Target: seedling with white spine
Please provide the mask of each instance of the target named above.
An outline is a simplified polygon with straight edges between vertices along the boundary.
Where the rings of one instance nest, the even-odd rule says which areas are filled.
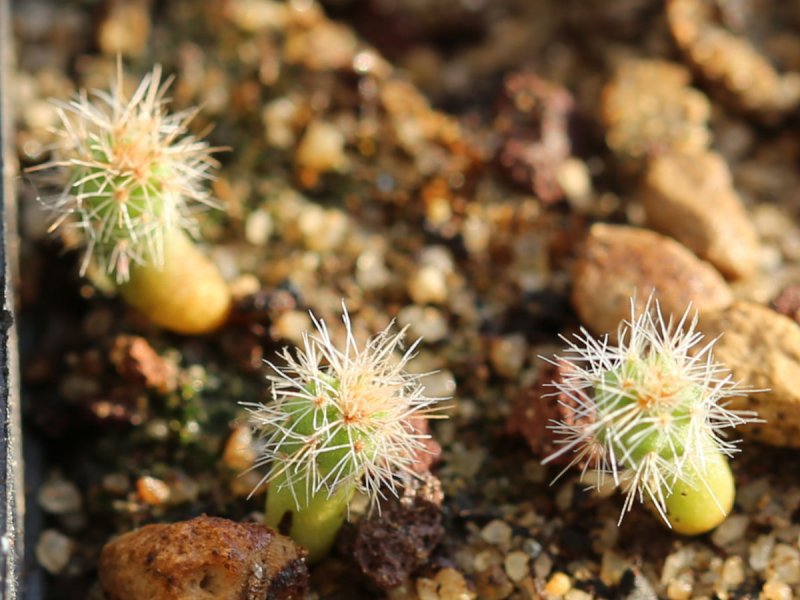
[[[109,91],[82,91],[69,101],[56,103],[62,127],[55,131],[58,141],[53,149],[53,160],[30,170],[51,172],[64,189],[48,203],[54,215],[52,229],[71,224],[82,233],[85,249],[81,275],[93,264],[114,279],[123,297],[159,325],[183,333],[203,333],[217,328],[226,318],[230,304],[230,292],[216,268],[195,246],[186,234],[195,230],[193,212],[199,205],[215,206],[205,186],[217,164],[211,154],[217,150],[189,132],[188,127],[197,110],[167,113],[165,95],[171,81],[161,82],[161,67],[157,65],[141,82],[130,98],[124,93],[122,66],[118,61],[117,76]]]
[[[716,527],[732,509],[736,489],[727,459],[738,450],[737,444],[726,439],[724,430],[758,420],[754,412],[729,410],[725,407],[727,399],[753,392],[735,384],[729,371],[713,360],[711,350],[715,340],[703,343],[701,332],[696,331],[697,317],[689,308],[677,322],[663,316],[659,303],[651,297],[638,316],[632,299],[630,320],[620,324],[617,347],[611,346],[607,336],[597,340],[584,329],[572,339],[563,338],[568,345],[563,355],[547,360],[560,368],[561,379],[551,384],[571,402],[562,406],[572,414],[569,422],[554,422],[552,428],[561,447],[542,462],[573,454],[572,459],[558,477],[574,466],[582,467],[582,477],[594,470],[593,485],[602,486],[609,478],[626,493],[620,521],[638,499],[653,509],[669,527],[682,534],[698,534]]]
[[[272,403],[248,406],[251,422],[263,439],[263,450],[256,466],[266,465],[269,471],[262,481],[268,484],[266,515],[267,525],[281,529],[310,551],[309,560],[316,561],[328,552],[347,514],[349,504],[357,490],[366,494],[373,509],[387,493],[396,496],[407,480],[415,476],[412,466],[419,454],[426,452],[425,440],[430,437],[415,427],[413,420],[435,416],[437,398],[427,397],[421,379],[424,374],[411,374],[404,370],[415,354],[416,342],[399,355],[406,329],[391,333],[391,324],[360,347],[354,336],[349,315],[345,309],[343,316],[345,331],[344,349],[337,348],[324,322],[311,316],[317,332],[304,334],[302,348],[293,353],[286,349],[282,352],[283,367],[269,363],[276,372],[272,379]]]

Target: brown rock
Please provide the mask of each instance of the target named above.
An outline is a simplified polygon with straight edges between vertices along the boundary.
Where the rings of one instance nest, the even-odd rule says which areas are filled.
[[[578,404],[550,384],[561,380],[563,367],[546,363],[533,383],[522,389],[514,404],[505,428],[509,434],[523,436],[534,454],[543,459],[557,451],[561,446],[555,442],[562,438],[550,428],[554,421],[571,425],[576,423],[575,408]],[[554,460],[554,464],[568,464],[574,457],[568,452]]]
[[[710,339],[721,335],[713,349],[714,358],[732,371],[734,379],[747,388],[766,390],[732,399],[729,408],[739,410],[754,410],[766,422],[741,426],[742,433],[754,439],[776,446],[800,447],[800,347],[800,325],[765,306],[747,302],[737,302],[725,309],[701,314],[700,329]]]
[[[637,162],[663,152],[685,152],[705,149],[711,140],[707,124],[710,114],[710,104],[707,98],[699,91],[690,87],[691,73],[683,66],[659,60],[626,60],[619,65],[612,79],[604,88],[601,103],[601,118],[606,128],[606,143],[621,158]]]
[[[710,85],[712,91],[717,92],[720,97],[741,110],[757,114],[768,121],[773,121],[800,105],[800,74],[781,75],[766,58],[745,38],[731,32],[715,20],[718,4],[712,0],[668,0],[666,7],[667,21],[675,41],[690,63]]]
[[[426,564],[432,552],[444,537],[445,530],[441,523],[441,491],[438,487],[438,480],[429,475],[427,485],[409,488],[403,498],[391,500],[382,510],[380,515],[376,514],[360,523],[354,537],[352,553],[357,567],[364,577],[379,589],[386,590],[393,588],[405,581],[418,569]]]
[[[308,576],[303,551],[290,540],[259,524],[235,522],[219,518],[202,516],[191,520],[169,524],[149,525],[116,538],[104,546],[100,557],[99,578],[107,600],[202,600],[283,599],[304,598]]]
[[[717,271],[674,240],[649,230],[623,226],[596,224],[591,229],[574,267],[573,280],[572,303],[583,323],[594,332],[615,334],[619,323],[630,316],[630,299],[635,296],[637,312],[642,311],[650,294],[654,292],[665,315],[681,316],[690,304],[698,311],[721,309],[733,302],[731,290]]]
[[[563,198],[564,194],[557,176],[558,168],[571,154],[571,141],[569,135],[570,118],[575,109],[575,102],[570,93],[562,86],[542,79],[531,73],[515,73],[506,77],[498,116],[495,122],[495,128],[504,138],[497,157],[500,167],[514,183],[535,194],[544,202],[551,203]]]
[[[130,381],[164,392],[175,390],[177,374],[175,366],[161,357],[150,345],[147,340],[141,337],[128,335],[119,335],[113,341],[110,353],[110,358],[118,373]]]
[[[698,152],[690,154],[666,154],[655,157],[648,166],[641,195],[649,226],[678,240],[698,255],[712,264],[728,278],[735,279],[750,276],[758,269],[758,235],[734,188],[731,173],[725,161],[719,154],[711,152]]]

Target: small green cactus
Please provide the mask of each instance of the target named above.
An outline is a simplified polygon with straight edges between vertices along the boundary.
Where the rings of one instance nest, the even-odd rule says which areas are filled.
[[[570,422],[556,422],[552,427],[562,447],[543,461],[548,462],[569,453],[575,454],[564,472],[572,466],[582,465],[584,476],[590,468],[596,472],[595,482],[600,486],[608,476],[627,493],[619,521],[638,499],[646,504],[677,532],[690,535],[705,532],[717,526],[731,510],[735,494],[734,483],[727,458],[737,451],[737,445],[723,438],[723,430],[757,420],[752,412],[726,410],[724,400],[753,391],[739,387],[725,368],[714,362],[711,353],[712,342],[701,345],[703,335],[696,331],[697,319],[688,309],[677,323],[665,319],[658,303],[651,298],[642,313],[637,316],[632,302],[631,319],[620,326],[617,347],[610,346],[607,337],[598,341],[584,330],[572,340],[563,339],[568,345],[565,355],[546,360],[560,367],[561,380],[552,383],[558,394],[564,394],[575,406],[564,406],[573,413]]]
[[[64,188],[51,204],[55,217],[51,230],[70,223],[81,231],[86,249],[80,272],[84,274],[92,263],[115,280],[124,298],[158,324],[183,333],[202,333],[216,328],[227,316],[231,298],[227,286],[214,266],[190,241],[184,232],[193,230],[192,204],[214,205],[205,186],[217,164],[211,155],[216,149],[189,133],[187,128],[196,111],[167,113],[165,93],[171,81],[162,82],[160,65],[147,74],[129,99],[124,93],[122,67],[118,62],[117,78],[110,91],[82,91],[68,102],[56,103],[61,122],[53,160],[31,170],[55,170]]]
[[[411,420],[431,417],[438,399],[426,396],[419,375],[405,372],[405,366],[414,355],[416,343],[399,356],[395,351],[401,348],[405,329],[393,334],[390,326],[369,340],[362,349],[356,344],[347,310],[342,316],[347,335],[344,350],[336,348],[324,322],[312,316],[317,333],[304,335],[302,348],[294,355],[285,348],[282,354],[285,366],[271,365],[277,375],[271,376],[273,401],[269,404],[248,405],[251,421],[263,440],[263,450],[258,463],[270,469],[264,480],[268,485],[265,521],[268,525],[288,534],[309,550],[309,560],[316,561],[328,552],[346,516],[349,504],[357,489],[368,495],[373,508],[387,492],[396,495],[404,482],[414,475],[411,467],[418,453],[427,451],[423,441],[431,436],[419,432]]]

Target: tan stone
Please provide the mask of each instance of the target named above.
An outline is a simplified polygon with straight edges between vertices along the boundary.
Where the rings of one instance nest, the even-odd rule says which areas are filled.
[[[701,314],[699,328],[709,339],[721,336],[713,348],[713,355],[716,360],[731,369],[734,379],[747,388],[767,390],[734,398],[728,408],[739,410],[755,410],[764,422],[744,426],[740,429],[744,435],[772,445],[800,447],[800,324],[762,305],[746,302],[736,302],[726,309]]]
[[[99,558],[99,578],[107,600],[180,600],[212,598],[219,600],[267,597],[286,600],[304,597],[308,575],[303,551],[289,539],[257,523],[238,523],[222,518],[202,516],[191,520],[168,524],[152,524],[122,535],[107,543]]]
[[[710,140],[708,121],[711,110],[710,103],[704,94],[691,87],[691,72],[682,65],[659,60],[644,60],[626,59],[615,68],[613,76],[604,88],[601,99],[600,116],[606,131],[606,142],[617,157],[626,160],[646,159],[666,151],[679,152],[701,150],[708,147]]]
[[[697,153],[666,154],[655,157],[649,165],[642,186],[641,199],[646,212],[648,226],[677,239],[702,258],[713,264],[722,274],[731,279],[743,278],[753,274],[758,269],[758,236],[733,185],[731,173],[724,159],[715,152],[695,152]]]
[[[620,322],[630,316],[630,301],[635,295],[637,311],[642,310],[650,294],[654,291],[665,315],[681,316],[690,304],[699,311],[722,309],[732,302],[732,292],[722,277],[710,264],[699,259],[682,245],[672,239],[649,230],[625,226],[598,224],[592,227],[574,268],[572,302],[583,324],[596,333],[615,333]]]
[[[779,73],[767,58],[746,38],[730,31],[716,21],[716,4],[707,0],[669,0],[666,4],[667,24],[677,44],[688,62],[708,84],[713,93],[736,108],[758,115],[768,122],[774,122],[797,107],[800,102],[800,76],[796,73]]]

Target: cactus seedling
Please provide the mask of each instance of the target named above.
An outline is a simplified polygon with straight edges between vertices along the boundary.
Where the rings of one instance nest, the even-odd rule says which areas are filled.
[[[566,408],[573,412],[570,422],[556,422],[552,427],[562,447],[543,461],[547,462],[569,453],[575,453],[566,469],[578,465],[582,467],[582,478],[591,469],[595,471],[594,483],[599,486],[610,476],[626,493],[620,521],[638,498],[656,512],[666,524],[677,532],[690,535],[702,533],[716,527],[731,510],[734,498],[734,483],[727,458],[737,451],[736,444],[725,439],[723,430],[757,420],[752,412],[725,409],[726,399],[749,392],[733,382],[730,372],[711,358],[713,340],[702,345],[702,334],[696,331],[697,316],[688,309],[677,323],[665,318],[658,303],[651,298],[638,316],[632,300],[631,319],[620,324],[617,347],[610,346],[607,337],[598,341],[584,330],[572,340],[564,339],[568,346],[564,354],[549,361],[561,367],[562,379],[551,384],[576,405]]]
[[[257,464],[269,466],[265,523],[288,534],[309,550],[309,560],[316,561],[328,552],[346,516],[349,503],[358,489],[368,495],[372,508],[388,492],[397,496],[399,487],[413,475],[412,466],[418,453],[426,451],[424,440],[428,437],[412,425],[411,418],[431,418],[437,398],[426,397],[419,375],[405,372],[406,365],[413,356],[418,342],[413,344],[399,357],[394,351],[401,348],[405,329],[392,334],[391,325],[360,347],[354,337],[346,309],[343,315],[346,337],[343,351],[335,346],[324,322],[311,316],[317,332],[304,334],[302,347],[294,355],[286,348],[281,354],[286,366],[271,365],[276,374],[272,378],[272,402],[265,405],[249,405],[251,421],[264,440],[263,452]]]
[[[196,248],[185,233],[194,227],[191,204],[213,204],[204,186],[216,164],[210,153],[217,150],[188,132],[188,125],[197,111],[167,112],[165,94],[171,80],[162,83],[160,65],[147,74],[129,99],[123,91],[122,66],[118,62],[117,77],[110,91],[81,92],[68,102],[56,104],[61,122],[53,160],[33,170],[56,169],[67,181],[51,207],[56,215],[52,229],[70,222],[82,232],[86,248],[81,274],[93,263],[114,278],[123,297],[159,325],[183,333],[203,333],[214,329],[226,318],[230,303],[229,289],[212,263]]]

